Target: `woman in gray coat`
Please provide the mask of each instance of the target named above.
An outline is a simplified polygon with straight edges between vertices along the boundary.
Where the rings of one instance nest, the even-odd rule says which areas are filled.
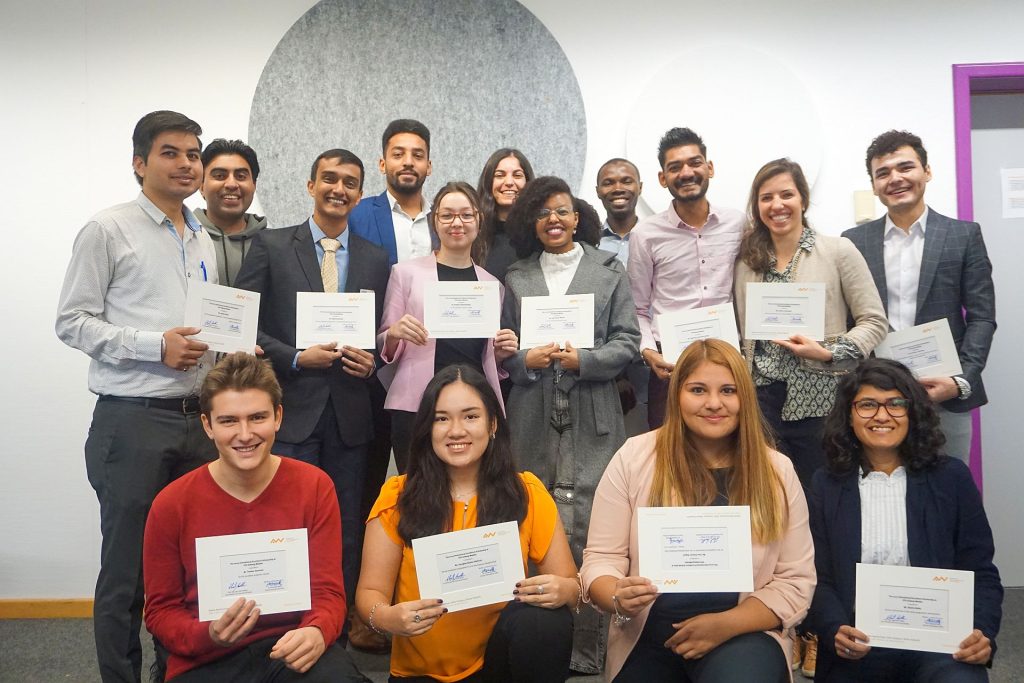
[[[511,211],[506,228],[520,258],[507,272],[502,326],[520,332],[523,297],[574,294],[594,294],[594,348],[576,348],[569,342],[554,339],[547,345],[521,350],[503,363],[513,384],[506,408],[519,469],[532,471],[554,496],[577,566],[582,561],[594,492],[608,462],[626,438],[615,377],[637,356],[640,334],[626,272],[613,254],[596,249],[600,238],[600,220],[591,205],[573,197],[567,184],[557,177],[541,177],[528,184]],[[572,670],[582,673],[598,673],[603,669],[607,632],[607,621],[595,610],[584,610],[575,617]]]

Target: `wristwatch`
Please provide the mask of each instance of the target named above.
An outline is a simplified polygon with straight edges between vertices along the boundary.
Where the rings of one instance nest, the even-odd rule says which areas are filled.
[[[960,376],[953,376],[952,379],[957,384],[958,392],[958,400],[966,400],[971,396],[972,392],[971,386],[967,380]]]

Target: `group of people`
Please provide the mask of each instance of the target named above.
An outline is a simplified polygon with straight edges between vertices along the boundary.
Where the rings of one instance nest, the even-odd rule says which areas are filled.
[[[103,543],[94,617],[97,652],[104,681],[140,681],[142,610],[169,680],[363,680],[341,645],[391,651],[391,680],[559,681],[573,671],[617,680],[788,681],[792,643],[818,638],[821,680],[907,680],[909,671],[926,672],[921,680],[986,680],[1000,621],[1002,593],[987,520],[968,468],[972,408],[986,403],[981,376],[995,327],[991,271],[979,225],[939,216],[923,202],[930,169],[921,139],[901,130],[883,133],[868,148],[866,168],[887,216],[832,238],[808,225],[809,186],[799,165],[785,158],[766,163],[754,178],[746,213],[710,204],[706,196],[715,169],[702,139],[689,128],[672,128],[658,144],[659,182],[673,197],[667,210],[640,221],[635,210],[642,185],[635,164],[615,158],[601,166],[595,187],[607,220],[558,177],[537,175],[522,151],[503,147],[487,159],[477,185],[448,181],[428,203],[422,188],[432,170],[428,127],[410,118],[390,122],[380,140],[385,192],[362,201],[364,163],[347,149],[328,149],[314,160],[307,183],[313,214],[298,226],[266,230],[266,219],[248,213],[260,171],[255,151],[240,141],[216,140],[203,149],[199,124],[174,111],[143,116],[132,135],[139,197],[96,214],[79,233],[61,295],[56,327],[60,339],[90,355],[89,388],[99,396],[85,448],[89,478],[100,502]],[[874,648],[852,624],[856,562],[974,570],[976,627],[953,656]],[[755,590],[751,593],[660,594],[638,571],[637,510],[643,506],[749,505]],[[291,528],[309,530],[311,610],[263,616],[252,599],[241,598],[214,621],[199,622],[195,538]],[[525,575],[508,603],[449,613],[437,596],[419,594],[413,539],[511,519],[518,523]],[[215,355],[181,323],[189,280],[224,284],[261,293],[257,354]],[[751,282],[823,282],[826,286],[825,339],[747,340],[743,330],[746,287]],[[296,348],[297,292],[374,292],[378,327],[375,350],[327,344]],[[499,282],[502,326],[491,339],[434,338],[424,322],[425,293],[432,282]],[[947,318],[963,365],[962,376],[916,379],[901,364],[870,358],[887,331]],[[594,296],[593,347],[579,349],[565,339],[521,349],[523,297],[577,294]],[[731,302],[736,308],[743,354],[719,339],[693,342],[678,359],[663,356],[658,315]],[[649,432],[627,440],[624,414],[646,404]],[[183,202],[199,188],[207,209],[193,213]],[[391,452],[400,475],[385,481]]]

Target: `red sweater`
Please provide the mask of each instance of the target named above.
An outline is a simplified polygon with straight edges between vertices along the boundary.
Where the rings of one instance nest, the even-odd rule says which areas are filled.
[[[166,680],[237,651],[250,643],[304,626],[319,627],[328,646],[338,638],[346,616],[346,600],[341,573],[341,523],[335,490],[329,477],[317,467],[283,457],[278,470],[267,488],[253,501],[247,504],[231,496],[216,484],[205,465],[166,486],[154,500],[146,525],[143,554],[146,601],[145,610],[146,628],[170,651]],[[199,622],[195,538],[286,529],[304,528],[308,529],[311,610],[262,616],[248,636],[227,649],[214,643],[209,636],[209,622]]]

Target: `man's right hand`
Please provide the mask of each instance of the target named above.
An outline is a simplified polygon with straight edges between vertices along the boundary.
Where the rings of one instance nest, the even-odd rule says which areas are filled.
[[[675,364],[667,362],[661,354],[657,350],[649,348],[644,348],[641,354],[645,362],[654,372],[657,377],[664,381],[668,380]]]
[[[194,335],[200,333],[202,329],[195,327],[177,327],[163,332],[163,352],[161,361],[170,368],[183,371],[198,364],[198,361],[209,348],[205,343],[187,338],[188,335]]]
[[[328,369],[342,355],[342,351],[338,347],[337,342],[333,342],[326,344],[321,344],[312,346],[302,351],[299,355],[296,362],[300,368]]]
[[[212,641],[222,647],[230,647],[249,634],[257,622],[260,612],[254,600],[248,600],[239,597],[217,620],[210,622],[209,633]]]

